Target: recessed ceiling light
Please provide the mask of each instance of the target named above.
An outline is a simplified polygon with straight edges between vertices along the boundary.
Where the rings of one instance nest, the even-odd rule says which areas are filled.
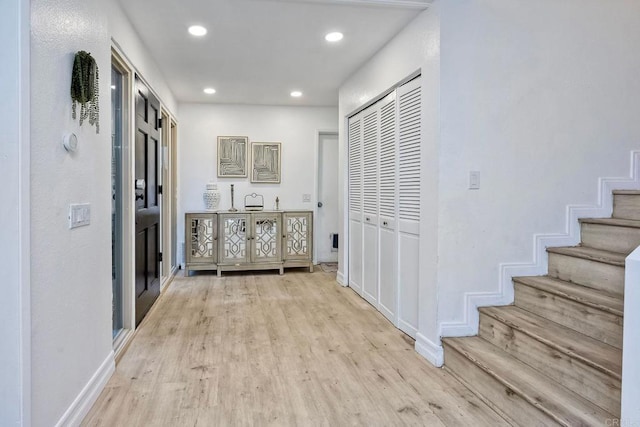
[[[300,91],[292,91],[290,95],[292,96],[290,97],[296,97],[294,98],[300,97],[302,96],[302,92]]]
[[[328,33],[325,37],[325,40],[329,42],[337,42],[343,39],[343,34],[339,32],[330,32],[332,33]]]
[[[207,30],[205,27],[198,25],[193,25],[188,28],[188,31],[191,35],[201,37],[199,36],[203,36],[207,34]]]
[[[215,94],[216,92],[217,91],[213,88],[206,88],[203,90],[205,94]]]

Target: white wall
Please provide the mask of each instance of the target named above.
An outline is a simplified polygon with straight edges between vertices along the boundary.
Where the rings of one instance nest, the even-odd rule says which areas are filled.
[[[441,3],[441,134],[439,188],[439,255],[438,278],[439,322],[451,322],[449,333],[465,332],[464,294],[471,292],[492,296],[499,292],[499,263],[533,261],[532,236],[536,233],[565,233],[567,204],[597,205],[598,177],[627,177],[629,173],[629,152],[640,145],[640,56],[635,54],[640,47],[640,3],[620,0],[605,2],[594,0],[536,1],[466,0]],[[468,190],[468,175],[471,170],[481,171],[481,190]]]
[[[424,166],[422,172],[421,240],[420,245],[421,256],[419,302],[420,310],[417,349],[436,364],[438,339],[437,334],[436,302],[437,266],[438,200],[437,196],[438,170],[440,71],[440,37],[439,6],[435,4],[419,15],[410,24],[342,85],[339,95],[340,139],[340,191],[340,199],[346,207],[347,134],[345,130],[346,116],[364,103],[377,96],[418,70],[422,72],[422,162]],[[345,276],[348,270],[347,252],[342,245],[340,251],[339,275]],[[341,228],[346,236],[347,212],[340,210]]]
[[[100,367],[112,356],[111,317],[111,191],[110,176],[111,158],[110,115],[110,42],[104,1],[56,0],[31,0],[31,43],[31,197],[32,393],[33,404],[32,421],[34,426],[51,426],[58,422]],[[85,49],[96,59],[101,73],[100,86],[100,115],[101,133],[96,136],[96,128],[85,123],[81,128],[71,117],[71,103],[69,91],[74,52]],[[91,226],[68,230],[68,211],[70,203],[91,203]],[[62,147],[62,136],[73,131],[78,137],[78,151],[71,156]]]
[[[142,41],[117,0],[109,0],[108,5],[109,33],[112,39],[125,55],[127,60],[131,63],[156,94],[165,108],[175,117],[178,113],[178,105],[173,93],[167,84],[162,72]]]
[[[599,177],[629,177],[629,153],[640,144],[640,56],[632,54],[640,47],[640,3],[620,0],[603,3],[597,0],[537,1],[463,0],[454,2],[436,1],[342,85],[340,90],[341,186],[343,198],[346,191],[346,166],[345,115],[418,68],[423,68],[423,205],[421,226],[420,325],[416,349],[435,363],[440,363],[439,334],[466,335],[477,329],[474,303],[508,303],[513,290],[500,288],[499,265],[510,263],[534,264],[533,235],[545,233],[565,234],[567,205],[598,205]],[[468,177],[471,170],[481,171],[481,190],[468,191]],[[347,253],[341,252],[340,274],[347,273]]]
[[[83,413],[87,411],[114,367],[111,324],[111,171],[110,102],[111,36],[116,40],[124,53],[161,98],[166,108],[175,114],[177,105],[163,78],[115,0],[97,0],[89,3],[76,0],[31,0],[31,82],[31,203],[32,377],[32,416],[34,426],[79,422]],[[97,61],[100,69],[100,115],[101,133],[96,135],[95,128],[72,119],[69,87],[74,53],[79,50],[89,51]],[[68,230],[68,211],[70,203],[91,203],[91,225],[77,229]],[[79,137],[78,152],[70,155],[61,147],[62,136],[71,131]]]
[[[265,209],[273,209],[275,197],[279,196],[281,209],[299,209],[312,210],[316,199],[315,164],[318,131],[328,131],[337,129],[337,113],[336,108],[259,106],[215,104],[180,104],[180,124],[178,128],[179,171],[180,185],[178,236],[179,251],[184,240],[184,212],[205,209],[202,196],[206,184],[212,180],[217,182],[222,195],[220,209],[228,209],[230,205],[230,184],[235,184],[235,206],[242,209],[245,195],[255,192],[264,196]],[[217,178],[216,158],[217,148],[217,136],[248,136],[250,142],[282,142],[282,178],[280,184],[252,184],[249,177],[241,179]],[[302,197],[304,193],[311,194],[311,203],[302,203]],[[180,254],[178,259],[183,259],[184,254]]]
[[[0,335],[2,339],[2,350],[0,354],[0,425],[7,426],[28,425],[30,421],[30,397],[29,358],[30,334],[28,313],[29,307],[29,272],[28,263],[29,227],[28,174],[29,170],[28,107],[28,57],[23,54],[28,53],[29,27],[29,1],[12,0],[0,3],[0,38],[3,42],[3,48],[0,52],[0,92],[4,95],[0,107],[0,180],[3,184],[0,190],[0,236],[0,268],[3,278],[2,297],[0,301]]]

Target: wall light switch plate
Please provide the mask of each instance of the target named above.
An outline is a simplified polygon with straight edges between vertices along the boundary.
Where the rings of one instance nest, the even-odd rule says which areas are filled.
[[[303,203],[310,203],[311,201],[311,194],[303,194]]]
[[[86,203],[87,204],[71,204],[69,208],[69,228],[71,229],[83,226],[86,226],[90,224],[90,216],[91,212],[90,208],[90,204]]]
[[[480,172],[478,171],[470,171],[469,176],[469,189],[479,189],[480,187]]]

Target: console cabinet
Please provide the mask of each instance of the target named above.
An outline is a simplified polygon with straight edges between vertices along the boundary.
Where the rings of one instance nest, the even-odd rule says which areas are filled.
[[[185,214],[185,276],[192,270],[217,270],[218,276],[224,271],[277,269],[282,274],[285,267],[308,267],[313,272],[313,215],[311,211],[268,211],[250,212],[240,211],[211,213],[191,212]]]

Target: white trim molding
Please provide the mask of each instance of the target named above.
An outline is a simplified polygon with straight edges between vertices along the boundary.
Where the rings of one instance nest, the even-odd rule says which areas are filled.
[[[526,263],[500,263],[499,268],[499,284],[497,292],[474,292],[466,293],[464,297],[464,319],[460,322],[441,322],[440,327],[441,336],[447,337],[473,336],[478,334],[479,322],[478,308],[488,306],[499,306],[512,304],[514,300],[514,287],[512,281],[512,277],[542,275],[547,274],[548,266],[547,247],[572,246],[577,245],[580,241],[580,231],[579,218],[605,218],[611,215],[613,207],[613,190],[631,190],[640,188],[640,151],[633,150],[630,154],[630,172],[628,178],[598,178],[598,202],[597,206],[579,205],[567,205],[566,210],[565,233],[557,234],[536,234],[533,238],[533,261]]]
[[[336,276],[336,280],[341,286],[346,287],[348,286],[348,284],[342,271],[338,271]]]
[[[425,358],[435,366],[440,368],[444,363],[444,353],[442,345],[438,343],[433,342],[423,335],[418,332],[416,335],[415,348],[416,352]]]
[[[110,378],[115,371],[114,351],[111,351],[103,362],[79,394],[57,423],[55,427],[72,426],[79,426],[84,418],[98,398]]]
[[[631,426],[640,424],[640,408],[637,403],[640,399],[640,368],[637,362],[640,356],[640,342],[637,335],[637,326],[640,322],[640,313],[637,309],[640,305],[640,288],[637,284],[640,280],[640,247],[638,247],[626,258],[625,265],[624,310],[623,344],[621,411],[621,426]]]

